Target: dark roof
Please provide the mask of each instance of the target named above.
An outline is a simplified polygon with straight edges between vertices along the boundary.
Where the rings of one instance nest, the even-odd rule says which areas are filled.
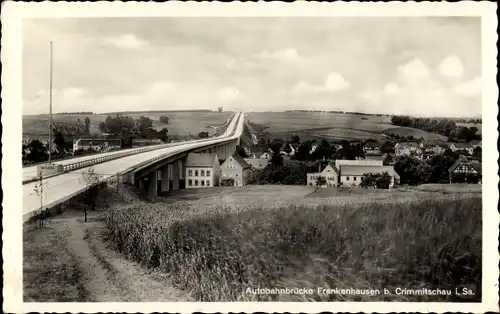
[[[188,167],[213,167],[215,162],[216,156],[215,154],[203,153],[190,153],[187,158],[187,160],[185,166]]]
[[[231,156],[243,169],[247,168],[251,168],[251,166],[238,154],[234,154]]]
[[[399,179],[399,176],[396,171],[395,171],[393,166],[380,166],[360,165],[346,165],[341,167],[341,175],[344,176],[361,176],[367,173],[378,173],[387,172],[392,176]]]
[[[476,146],[480,144],[481,144],[482,140],[473,140],[468,143],[471,145]]]
[[[450,145],[453,145],[458,148],[472,148],[472,145],[467,143],[450,143]]]

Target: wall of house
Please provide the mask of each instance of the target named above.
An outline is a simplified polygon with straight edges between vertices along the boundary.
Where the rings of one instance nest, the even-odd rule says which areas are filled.
[[[207,167],[186,167],[185,173],[186,181],[186,188],[194,188],[213,187],[215,180],[214,181],[215,172],[213,168]],[[209,172],[209,175],[206,174]],[[198,182],[198,185],[195,183]]]
[[[242,186],[247,184],[251,179],[251,169],[243,169],[240,164],[235,161],[231,156],[230,158],[221,165],[221,178],[230,178],[234,179],[235,186]]]
[[[342,187],[357,187],[361,184],[363,175],[348,175],[350,176],[341,175],[340,178],[340,182]],[[396,184],[395,179],[392,175],[391,178],[391,182],[389,186],[390,188],[394,187],[397,183]]]

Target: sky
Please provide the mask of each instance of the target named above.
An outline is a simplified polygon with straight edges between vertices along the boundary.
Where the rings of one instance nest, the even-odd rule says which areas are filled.
[[[48,113],[49,95],[49,42],[53,41],[53,112],[91,111],[96,113],[137,110],[215,109],[221,105],[226,110],[259,111],[279,111],[297,109],[357,111],[371,113],[406,114],[417,116],[475,117],[481,115],[481,34],[480,17],[297,17],[275,18],[168,17],[164,18],[100,18],[26,19],[23,24],[23,114]]]

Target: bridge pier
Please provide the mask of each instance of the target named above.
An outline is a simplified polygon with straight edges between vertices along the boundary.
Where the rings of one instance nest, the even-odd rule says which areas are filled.
[[[168,192],[170,189],[170,185],[169,168],[167,164],[166,166],[164,166],[162,170],[161,181],[161,192]]]
[[[173,183],[172,190],[178,190],[179,188],[179,178],[180,180],[179,173],[179,165],[178,161],[175,161],[173,164],[173,171],[172,175]]]
[[[149,173],[148,177],[147,186],[147,193],[148,197],[150,200],[157,196],[158,194],[158,171],[156,170]]]

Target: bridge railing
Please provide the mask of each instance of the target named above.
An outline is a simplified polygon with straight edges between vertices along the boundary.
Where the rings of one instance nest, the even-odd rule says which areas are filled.
[[[57,175],[63,173],[80,169],[94,165],[134,155],[168,147],[173,147],[186,144],[183,142],[179,142],[177,143],[171,143],[152,146],[137,150],[129,151],[124,152],[102,157],[98,157],[86,160],[63,165],[62,172],[57,173],[49,176],[48,177]],[[207,139],[202,139],[191,141],[189,142],[193,143],[202,142],[207,141],[214,140],[214,138],[205,138]],[[23,184],[25,184],[39,180],[40,178],[36,177],[28,180],[23,180]],[[224,135],[220,135],[216,137],[221,137]],[[234,134],[234,130],[233,132],[230,134]],[[239,120],[235,123],[237,124]]]

